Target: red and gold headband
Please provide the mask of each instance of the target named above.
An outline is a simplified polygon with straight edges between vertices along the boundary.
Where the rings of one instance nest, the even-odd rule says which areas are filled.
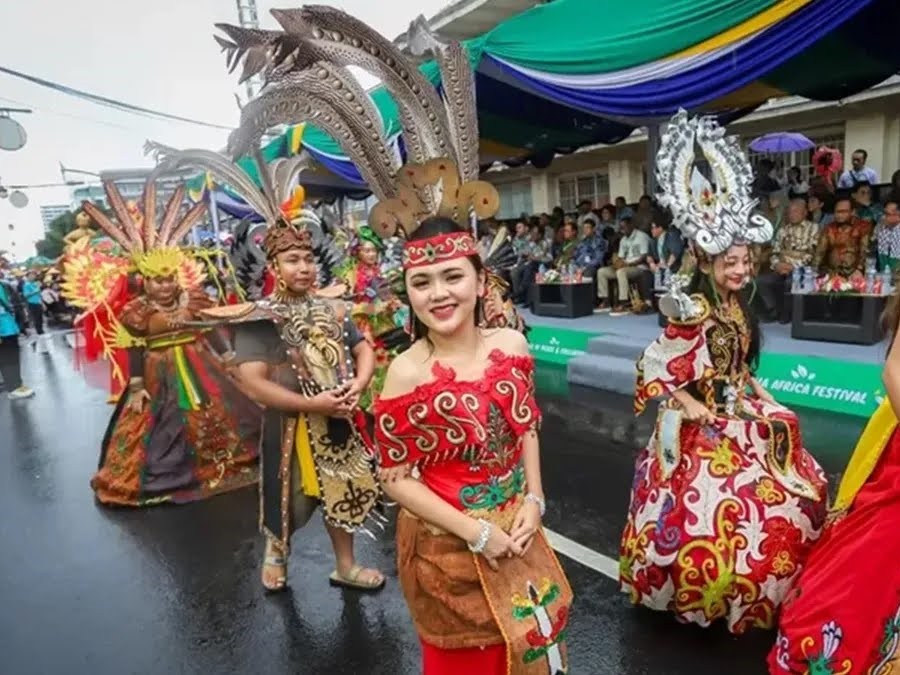
[[[403,266],[404,270],[440,263],[460,258],[478,255],[478,250],[474,238],[467,232],[460,231],[439,235],[426,239],[408,242],[404,245],[403,258]]]

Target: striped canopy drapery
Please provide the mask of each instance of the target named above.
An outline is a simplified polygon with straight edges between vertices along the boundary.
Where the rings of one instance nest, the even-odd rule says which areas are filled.
[[[476,71],[481,161],[486,165],[495,162],[548,164],[554,155],[597,143],[617,143],[639,126],[665,119],[680,108],[716,114],[727,123],[773,97],[795,94],[822,100],[838,99],[861,91],[900,71],[900,55],[893,32],[900,23],[900,1],[891,0],[633,0],[624,4],[591,0],[555,0],[508,19],[486,34],[465,42],[469,57]],[[365,188],[359,173],[334,140],[313,125],[299,123],[263,149],[267,159],[305,151],[348,186]],[[369,92],[385,125],[386,135],[402,155],[403,143],[397,107],[384,88]],[[441,84],[438,69],[432,61],[420,67],[436,87]]]

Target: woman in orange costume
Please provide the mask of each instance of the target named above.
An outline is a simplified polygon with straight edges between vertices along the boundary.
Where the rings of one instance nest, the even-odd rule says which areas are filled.
[[[573,592],[540,527],[545,504],[541,480],[538,433],[540,413],[534,397],[533,364],[524,335],[514,330],[482,328],[487,278],[473,238],[446,217],[426,219],[406,244],[404,255],[405,282],[414,324],[412,347],[396,358],[389,369],[382,396],[375,405],[376,432],[386,493],[402,507],[397,524],[398,567],[401,585],[421,641],[425,675],[471,674],[494,675],[566,672],[565,631]]]
[[[143,292],[115,313],[113,325],[101,337],[107,342],[128,349],[130,377],[126,393],[119,400],[104,436],[99,468],[91,483],[98,499],[105,504],[140,506],[169,501],[185,502],[253,484],[257,481],[256,459],[262,411],[238,390],[227,374],[220,357],[211,345],[215,334],[179,328],[212,303],[202,289],[204,274],[200,264],[187,256],[176,244],[200,217],[204,207],[200,203],[179,220],[183,189],[177,190],[170,200],[157,232],[155,188],[151,178],[144,192],[145,216],[136,223],[112,182],[104,185],[118,222],[114,222],[89,202],[83,206],[105,232],[120,245],[144,280]],[[66,262],[66,295],[82,306],[86,305],[83,289],[97,287],[97,275],[127,273],[127,266],[92,258],[89,265],[74,257]],[[113,315],[105,301],[102,310]]]
[[[767,660],[771,675],[801,674],[818,675],[885,675],[896,672],[900,666],[900,569],[897,562],[900,551],[895,526],[900,526],[900,436],[897,429],[900,406],[900,336],[900,295],[894,294],[885,321],[892,330],[893,339],[883,374],[887,396],[873,415],[858,442],[842,481],[831,513],[830,524],[811,555],[781,616],[778,638]]]

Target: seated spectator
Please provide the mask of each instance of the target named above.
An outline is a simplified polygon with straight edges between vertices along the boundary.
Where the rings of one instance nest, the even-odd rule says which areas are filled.
[[[867,151],[863,149],[858,149],[851,155],[851,168],[846,171],[841,175],[837,187],[840,189],[851,189],[859,183],[866,182],[872,185],[879,183],[878,173],[866,165],[867,159]]]
[[[875,232],[877,250],[878,266],[879,270],[889,269],[893,272],[897,271],[898,264],[900,264],[900,216],[899,201],[890,199],[885,203],[882,216]]]
[[[865,181],[856,184],[853,189],[852,196],[854,207],[854,215],[857,220],[868,222],[872,231],[881,216],[881,210],[878,205],[873,203],[873,192],[871,184]]]
[[[817,194],[810,193],[807,199],[808,219],[815,224],[820,231],[833,220],[832,214],[826,212],[825,207],[825,203],[822,197]]]
[[[760,274],[757,282],[765,313],[762,319],[773,322],[778,316],[786,316],[784,301],[785,286],[790,283],[793,270],[810,265],[815,254],[819,234],[817,225],[808,220],[808,213],[806,203],[802,198],[791,200],[788,210],[787,222],[783,224],[776,234],[769,262],[770,268]]]
[[[800,168],[796,166],[792,166],[788,171],[787,176],[787,191],[789,199],[804,198],[809,194],[809,184],[802,178],[802,174]]]
[[[516,222],[514,235],[511,243],[514,251],[517,257],[517,264],[524,262],[525,257],[530,244],[529,233],[529,227],[523,218]]]
[[[655,273],[659,269],[667,269],[673,273],[677,273],[680,268],[685,246],[684,240],[677,228],[669,227],[663,223],[654,221],[651,225],[651,235],[653,239],[653,244],[646,260],[650,271]]]
[[[592,210],[592,202],[589,200],[584,200],[578,204],[578,212],[579,214],[577,224],[579,232],[583,231],[586,222],[590,222],[595,229],[599,226],[600,220],[596,214]]]
[[[620,222],[626,218],[633,219],[634,213],[632,209],[627,204],[627,202],[624,196],[620,196],[615,199],[616,215],[616,219]]]
[[[842,276],[857,282],[864,281],[864,272],[871,235],[871,229],[867,223],[858,221],[853,217],[852,202],[849,197],[839,197],[835,204],[833,222],[824,228],[819,236],[813,266],[820,274]]]
[[[535,277],[539,270],[541,265],[549,265],[552,261],[551,242],[546,238],[545,228],[539,224],[531,228],[530,235],[530,241],[522,264],[515,266],[511,272],[511,278],[513,293],[513,300],[518,304],[527,304],[530,300],[531,289],[533,286]]]
[[[555,228],[559,228],[563,224],[565,217],[565,213],[564,209],[560,206],[555,206],[551,214],[550,219],[552,224]]]
[[[583,237],[575,250],[573,262],[577,268],[582,270],[584,279],[594,279],[599,268],[604,266],[608,245],[608,241],[599,230],[594,227],[592,221],[586,221],[583,227]]]
[[[767,158],[763,158],[757,163],[756,170],[756,176],[752,185],[752,194],[761,200],[765,199],[771,194],[780,190],[782,186],[775,177],[775,165],[773,161]]]
[[[575,251],[578,244],[578,228],[575,219],[568,215],[560,231],[561,235],[561,241],[554,247],[553,266],[557,269],[561,269],[573,262]]]
[[[611,266],[601,268],[597,273],[598,298],[600,302],[598,311],[611,311],[616,316],[630,313],[630,282],[638,278],[647,271],[646,260],[651,248],[651,241],[649,235],[634,228],[631,218],[625,218],[621,221],[622,235],[618,249],[618,254],[614,256]],[[618,289],[618,302],[613,309],[609,295],[609,284],[610,280],[616,280]]]
[[[888,194],[886,201],[892,201],[890,202],[900,203],[900,170],[898,170],[893,173],[891,180],[890,191]]]
[[[650,195],[642,195],[638,203],[638,207],[633,217],[633,221],[636,228],[649,234],[651,233],[651,227],[655,219],[656,213],[653,202]]]
[[[615,232],[619,229],[618,228],[616,217],[616,210],[614,206],[610,204],[607,204],[602,207],[599,212],[600,223],[598,227],[600,234],[604,234],[608,230]]]

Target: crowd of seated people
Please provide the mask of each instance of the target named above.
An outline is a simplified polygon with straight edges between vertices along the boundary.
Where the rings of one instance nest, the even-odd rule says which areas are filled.
[[[850,168],[829,182],[818,176],[805,177],[798,167],[790,167],[783,177],[775,163],[765,159],[759,163],[754,189],[759,200],[759,210],[775,225],[774,241],[756,251],[758,293],[756,307],[763,322],[790,320],[789,292],[795,268],[811,268],[817,277],[838,275],[859,284],[865,274],[867,260],[876,259],[879,271],[900,265],[900,171],[894,172],[889,185],[877,185],[878,175],[866,165],[867,155],[863,149],[853,152]],[[552,212],[489,224],[481,234],[484,247],[489,247],[499,227],[507,229],[517,258],[508,272],[513,300],[520,306],[531,306],[534,285],[541,272],[577,270],[579,279],[595,286],[597,312],[609,312],[611,316],[651,312],[658,270],[687,273],[693,257],[676,227],[669,227],[670,217],[650,195],[643,195],[633,207],[622,197],[597,209],[589,200],[582,201],[573,213],[556,206]]]

